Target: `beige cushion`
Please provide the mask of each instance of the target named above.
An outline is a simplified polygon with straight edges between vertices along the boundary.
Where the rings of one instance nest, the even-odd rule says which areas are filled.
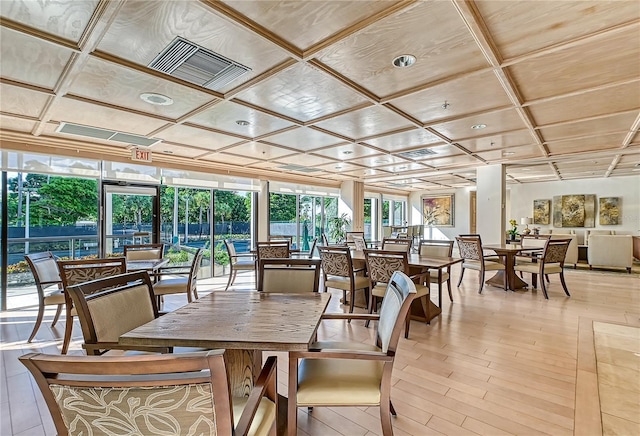
[[[315,278],[316,270],[311,268],[282,267],[278,268],[264,268],[261,272],[263,275],[263,283],[262,292],[291,293],[296,293],[313,292],[315,284]]]
[[[482,267],[481,262],[477,260],[465,260],[462,265],[462,267],[476,270],[480,270]],[[485,270],[502,270],[505,268],[503,264],[498,262],[485,261]]]
[[[162,253],[160,249],[140,249],[138,250],[128,250],[126,255],[126,259],[130,261],[141,260],[147,260],[162,259]]]
[[[333,276],[329,276],[326,281],[325,284],[326,287],[344,290],[350,290],[350,281],[348,277]],[[355,289],[368,288],[370,284],[368,277],[360,276],[354,276],[355,282]]]
[[[372,290],[372,295],[382,298],[385,296],[387,289],[387,283],[378,283]],[[419,298],[423,296],[429,295],[429,287],[414,283],[416,290],[416,297],[414,298]]]
[[[312,350],[324,349],[345,350],[368,351],[376,351],[380,352],[382,350],[380,348],[374,345],[366,343],[356,342],[343,342],[323,341],[319,341],[313,343],[310,348]]]
[[[188,277],[178,277],[180,278],[163,279],[153,285],[155,295],[162,295],[180,293],[187,293]]]
[[[382,362],[363,360],[331,359],[302,359],[298,371],[297,406],[366,405],[374,406],[380,404],[380,386],[383,370]]]
[[[539,263],[532,263],[526,264],[515,265],[514,270],[536,274],[539,272]],[[558,273],[562,272],[562,269],[557,262],[552,264],[546,264],[544,270],[544,274],[551,274]]]
[[[234,262],[232,267],[234,268],[232,269],[243,270],[254,270],[255,268],[255,261],[245,260],[239,260],[235,262]]]
[[[444,282],[448,281],[450,276],[449,273],[443,271],[441,277],[440,283],[444,283]],[[436,272],[432,272],[430,275],[430,282],[433,283],[438,283],[438,276]]]
[[[276,417],[276,404],[264,397],[261,400],[250,427],[248,435],[253,436],[264,436],[268,435],[270,430],[275,423]],[[236,427],[239,421],[248,399],[248,397],[233,397],[232,399],[234,420],[234,427]]]
[[[59,291],[57,291],[44,297],[44,304],[46,305],[50,305],[65,304],[65,297],[63,293]]]

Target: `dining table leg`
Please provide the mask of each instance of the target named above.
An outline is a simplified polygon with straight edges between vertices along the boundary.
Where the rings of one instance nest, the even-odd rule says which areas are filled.
[[[527,288],[529,285],[517,276],[514,269],[515,263],[515,253],[507,252],[505,256],[505,270],[498,271],[494,276],[485,282],[488,285],[504,288],[504,274],[507,274],[507,289],[514,291]]]

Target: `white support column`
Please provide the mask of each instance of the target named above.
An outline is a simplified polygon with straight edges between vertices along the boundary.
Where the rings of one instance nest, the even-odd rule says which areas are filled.
[[[338,206],[338,215],[347,214],[351,220],[351,231],[364,231],[364,183],[356,181],[345,181],[341,183],[340,196]]]
[[[505,165],[494,165],[477,167],[477,231],[481,235],[483,243],[490,243],[494,244],[504,242],[506,233],[505,220],[506,196],[506,176]]]

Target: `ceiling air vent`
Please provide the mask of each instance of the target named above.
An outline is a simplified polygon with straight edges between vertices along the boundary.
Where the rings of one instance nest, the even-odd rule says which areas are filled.
[[[416,159],[423,158],[423,157],[437,154],[436,152],[429,148],[423,148],[425,149],[412,150],[410,151],[397,153],[397,155],[407,158],[412,159]]]
[[[147,147],[157,143],[161,139],[153,138],[149,138],[144,136],[127,133],[119,132],[112,130],[98,128],[70,123],[62,122],[55,131],[59,133],[63,133],[90,138],[95,139],[109,140],[133,145],[138,146],[143,146]]]
[[[284,165],[276,168],[285,170],[302,172],[309,173],[321,171],[320,169],[302,166],[300,165],[291,164],[287,165]]]
[[[226,85],[252,69],[180,37],[176,37],[167,47],[154,58],[148,66],[153,69],[212,90],[216,90]]]

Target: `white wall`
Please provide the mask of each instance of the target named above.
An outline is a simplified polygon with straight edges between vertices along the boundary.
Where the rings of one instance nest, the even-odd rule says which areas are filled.
[[[625,234],[640,235],[640,176],[630,176],[628,177],[620,177],[574,180],[509,185],[507,189],[510,191],[509,200],[509,208],[506,215],[506,220],[513,218],[519,223],[521,217],[533,217],[533,200],[542,199],[547,199],[552,201],[554,196],[577,194],[596,194],[596,210],[595,229],[615,230],[616,233]],[[600,226],[598,216],[598,202],[600,197],[621,197],[622,224],[617,225]],[[528,227],[539,227],[542,233],[548,233],[549,228],[557,232],[569,230],[575,230],[578,235],[578,240],[581,244],[586,228],[554,228],[552,218],[551,223],[547,225],[532,225]],[[525,227],[518,225],[519,229]]]

